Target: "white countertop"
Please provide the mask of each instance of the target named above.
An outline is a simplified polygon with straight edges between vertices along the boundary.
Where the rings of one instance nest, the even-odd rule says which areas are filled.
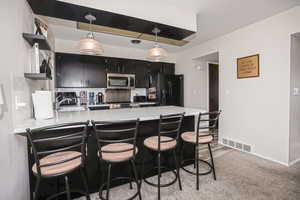
[[[38,120],[30,119],[23,121],[23,123],[16,126],[13,133],[24,133],[27,128],[33,129],[51,125],[61,124],[62,123],[83,122],[88,120],[101,121],[108,121],[131,120],[139,118],[141,121],[145,121],[158,119],[161,114],[165,115],[168,114],[172,114],[185,112],[186,116],[190,116],[197,115],[201,112],[206,112],[200,109],[181,107],[171,106],[157,106],[155,107],[131,108],[116,109],[106,110],[84,111],[66,112],[56,112],[54,118],[45,120]]]

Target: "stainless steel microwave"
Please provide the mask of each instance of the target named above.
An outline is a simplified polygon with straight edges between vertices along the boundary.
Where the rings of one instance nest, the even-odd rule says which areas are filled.
[[[133,74],[122,74],[108,73],[107,76],[107,88],[114,89],[126,89],[135,88],[135,75]]]

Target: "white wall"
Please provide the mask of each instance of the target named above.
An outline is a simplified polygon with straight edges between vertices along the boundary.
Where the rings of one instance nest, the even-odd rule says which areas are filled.
[[[113,57],[124,58],[135,59],[146,60],[147,50],[140,49],[134,48],[127,48],[118,46],[114,46],[105,44],[101,44],[103,45],[104,52],[103,56]],[[55,40],[55,52],[71,53],[78,54],[79,54],[79,41],[68,40],[64,40],[57,38]],[[165,60],[168,62],[174,62],[176,61],[174,55],[174,54],[169,53],[168,58]]]
[[[192,59],[197,58],[215,52],[219,52],[220,76],[219,89],[220,107],[223,111],[220,121],[220,139],[225,138],[251,145],[253,154],[285,164],[289,164],[289,102],[290,80],[290,34],[300,31],[300,7],[296,7],[292,9],[262,21],[256,23],[200,45],[177,54],[177,65],[176,72],[185,74],[185,101],[187,106],[192,106],[197,105],[201,97],[201,94],[194,94],[193,90],[199,88],[200,79],[195,68],[194,68]],[[236,63],[237,58],[246,56],[260,53],[260,78],[255,78],[243,79],[237,80]]]
[[[29,81],[24,78],[24,72],[28,72],[30,69],[31,58],[30,57],[31,52],[30,47],[25,41],[22,36],[23,32],[33,33],[33,15],[25,0],[12,0],[10,1],[2,1],[0,4],[0,14],[1,28],[0,37],[2,38],[0,52],[1,57],[0,62],[1,73],[0,74],[0,85],[4,87],[5,103],[4,112],[0,111],[0,144],[1,148],[0,155],[1,160],[0,171],[0,186],[1,190],[0,195],[0,199],[4,199],[25,200],[29,199],[29,185],[27,159],[27,150],[26,141],[24,137],[13,135],[13,129],[14,125],[32,116],[31,92],[37,89],[49,87],[47,82],[43,81]],[[22,106],[16,107],[17,102]],[[54,41],[52,36],[49,41]]]
[[[291,87],[290,94],[290,140],[289,138],[290,144],[290,151],[289,162],[292,163],[298,160],[300,160],[300,122],[299,124],[300,116],[300,98],[299,93],[297,96],[293,95],[293,88],[300,88],[300,38],[292,35],[291,40],[291,77],[290,81]]]

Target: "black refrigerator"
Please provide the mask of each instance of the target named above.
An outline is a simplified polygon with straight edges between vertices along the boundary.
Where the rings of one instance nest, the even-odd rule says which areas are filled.
[[[159,105],[169,105],[180,106],[184,106],[184,76],[182,75],[172,75],[159,73],[157,74],[151,74],[150,77],[150,89],[152,89],[152,91],[155,91],[155,96],[156,96],[155,100],[161,104]]]

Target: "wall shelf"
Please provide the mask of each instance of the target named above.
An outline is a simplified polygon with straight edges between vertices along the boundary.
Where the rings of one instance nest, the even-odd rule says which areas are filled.
[[[24,77],[28,79],[35,80],[52,80],[52,76],[49,76],[45,73],[24,73]]]
[[[32,34],[28,33],[23,33],[23,38],[32,46],[36,43],[40,44],[39,45],[39,49],[42,50],[46,50],[51,51],[51,48],[45,36]]]

